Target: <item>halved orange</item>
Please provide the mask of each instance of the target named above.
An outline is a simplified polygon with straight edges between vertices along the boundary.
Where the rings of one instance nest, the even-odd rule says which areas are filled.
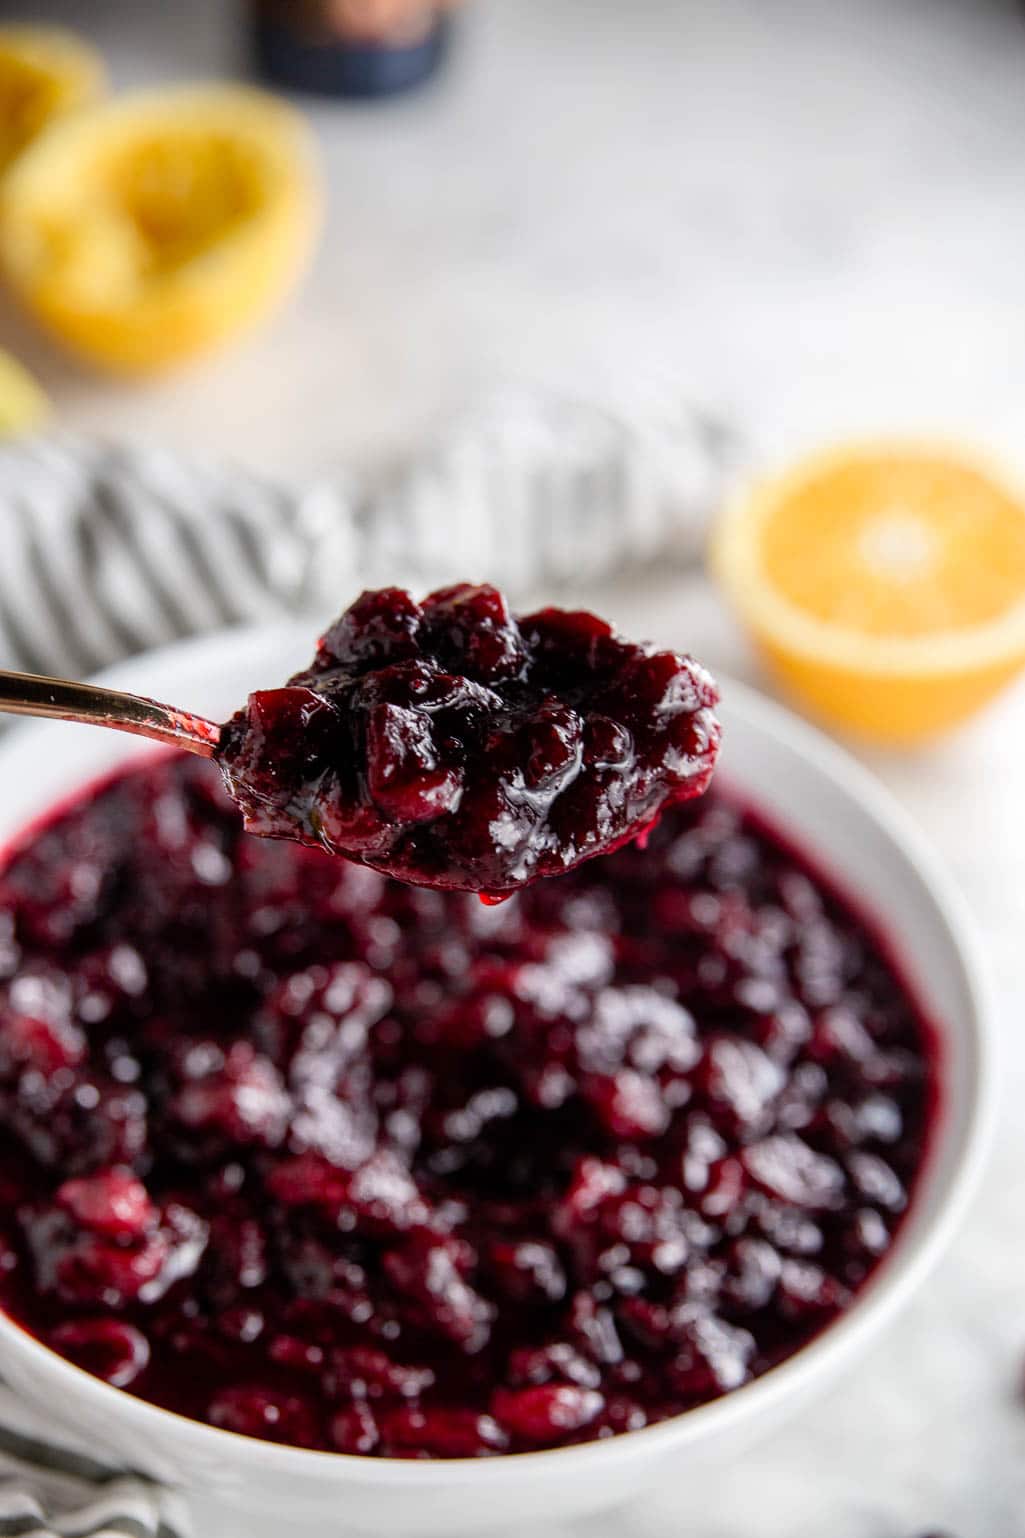
[[[29,24],[0,25],[0,173],[51,123],[101,96],[105,86],[105,70],[101,57],[84,39],[64,28]]]
[[[260,320],[288,291],[306,262],[320,209],[319,182],[310,134],[303,118],[290,106],[261,91],[226,84],[142,92],[84,110],[50,127],[19,157],[0,185],[0,263],[16,296],[52,334],[95,363],[125,372],[158,370],[211,347]]]
[[[836,725],[891,743],[915,743],[956,725],[980,708],[1025,667],[1025,499],[1004,475],[954,450],[913,443],[881,443],[842,448],[809,461],[748,491],[721,515],[712,537],[712,569],[779,677],[810,709]]]

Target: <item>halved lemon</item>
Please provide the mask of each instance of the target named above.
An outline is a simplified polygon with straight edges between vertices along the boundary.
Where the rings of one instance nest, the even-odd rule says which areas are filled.
[[[0,173],[53,121],[101,96],[105,87],[105,69],[99,53],[74,33],[58,27],[13,24],[0,26]]]
[[[976,712],[1025,667],[1025,498],[1002,474],[955,451],[916,444],[885,443],[844,448],[803,463],[788,474],[756,486],[722,514],[712,534],[712,568],[782,682],[812,710],[836,725],[891,743],[913,743],[943,732]]]
[[[0,438],[9,438],[32,432],[43,424],[50,412],[49,400],[37,382],[18,360],[5,350],[0,349]]]
[[[47,129],[18,160],[0,185],[0,263],[17,297],[52,334],[95,363],[123,371],[153,371],[184,360],[253,325],[286,295],[307,261],[320,208],[319,181],[310,133],[298,112],[266,93],[242,87],[212,85],[143,92],[85,110]]]

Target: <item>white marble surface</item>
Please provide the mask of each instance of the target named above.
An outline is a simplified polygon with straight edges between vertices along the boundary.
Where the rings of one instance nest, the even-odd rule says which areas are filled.
[[[74,373],[17,326],[13,333],[56,394],[68,426],[137,434],[295,474],[409,441],[438,415],[502,381],[539,381],[573,391],[697,395],[725,409],[761,458],[782,458],[807,441],[860,429],[953,429],[1021,459],[1025,410],[1025,20],[1008,0],[476,0],[456,66],[443,89],[387,110],[316,109],[331,189],[326,234],[308,285],[275,325],[228,357],[146,389],[104,384]],[[1023,941],[1025,693],[1021,689],[976,726],[939,750],[913,758],[866,756],[946,854],[980,921],[1000,992],[1004,1101],[998,1145],[969,1223],[933,1282],[883,1341],[824,1402],[770,1436],[741,1468],[654,1493],[627,1513],[586,1528],[599,1538],[899,1538],[939,1527],[963,1538],[1016,1538],[1025,1533],[1025,1114]],[[231,69],[240,61],[232,7],[203,0],[91,0],[88,24],[111,52],[118,83]],[[616,614],[667,640],[685,636],[713,662],[750,672],[743,645],[703,584],[674,578],[594,596]],[[28,10],[84,20],[76,0],[38,0]]]

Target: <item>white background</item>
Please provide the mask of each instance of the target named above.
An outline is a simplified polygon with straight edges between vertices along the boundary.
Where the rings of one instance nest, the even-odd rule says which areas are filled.
[[[326,231],[308,284],[277,321],[229,355],[156,385],[101,384],[61,362],[9,315],[3,328],[57,396],[63,426],[131,434],[297,476],[413,443],[439,418],[504,382],[534,382],[597,397],[625,386],[663,400],[696,396],[726,413],[760,460],[782,460],[806,444],[866,429],[952,431],[1025,463],[1025,12],[996,0],[477,0],[443,88],[387,108],[316,107],[329,185]],[[1025,901],[1025,695],[1020,691],[947,746],[912,758],[865,755],[944,852],[980,920],[998,983],[1004,1051],[1002,1128],[986,1182],[960,1241],[914,1306],[830,1397],[764,1441],[743,1465],[661,1493],[587,1531],[598,1538],[902,1538],[940,1527],[959,1538],[1018,1538],[1025,1533]],[[54,15],[87,26],[109,52],[117,84],[241,70],[240,19],[221,0],[29,0],[11,14]],[[670,579],[593,596],[620,619],[746,674],[754,665],[702,582]]]

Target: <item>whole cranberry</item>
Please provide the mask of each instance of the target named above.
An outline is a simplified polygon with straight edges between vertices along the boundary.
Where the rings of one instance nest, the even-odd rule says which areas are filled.
[[[451,1340],[468,1353],[476,1352],[487,1342],[494,1313],[493,1307],[462,1278],[453,1242],[420,1231],[401,1246],[386,1252],[383,1262],[385,1273],[398,1295],[416,1304],[416,1317],[428,1328]]]
[[[497,1390],[492,1397],[492,1412],[496,1420],[513,1436],[521,1441],[542,1446],[563,1440],[567,1435],[581,1430],[597,1419],[604,1409],[604,1397],[595,1390],[567,1384],[550,1384],[530,1388]]]
[[[232,1148],[254,1144],[273,1147],[281,1141],[287,1125],[291,1103],[277,1070],[269,1060],[256,1052],[247,1041],[234,1042],[226,1055],[215,1054],[193,1075],[186,1069],[185,1079],[170,1103],[169,1111],[173,1120],[191,1132],[211,1135]],[[200,1052],[189,1055],[200,1059]]]
[[[77,1066],[86,1055],[86,1037],[82,1030],[68,1018],[35,1016],[3,1011],[0,1015],[0,1073],[16,1073],[28,1069],[48,1078],[59,1071]]]
[[[299,1395],[280,1392],[260,1385],[233,1385],[221,1389],[211,1400],[206,1414],[214,1426],[243,1435],[300,1447],[312,1448],[318,1441],[317,1419],[311,1404]]]
[[[506,1450],[509,1438],[492,1417],[469,1410],[429,1406],[421,1409],[405,1408],[386,1411],[379,1418],[381,1434],[388,1451],[392,1456],[425,1455],[448,1458],[465,1458],[486,1456]]]
[[[70,1321],[58,1326],[50,1333],[49,1343],[55,1351],[86,1371],[119,1388],[127,1388],[145,1371],[150,1359],[150,1346],[146,1338],[138,1329],[122,1321],[102,1317]]]
[[[373,1411],[365,1402],[357,1401],[336,1412],[330,1421],[330,1438],[336,1450],[342,1453],[365,1456],[376,1452],[381,1440],[380,1433]]]
[[[131,1171],[123,1167],[116,1167],[93,1175],[64,1182],[57,1191],[57,1201],[81,1228],[111,1238],[138,1239],[155,1225],[158,1215],[145,1186]]]

